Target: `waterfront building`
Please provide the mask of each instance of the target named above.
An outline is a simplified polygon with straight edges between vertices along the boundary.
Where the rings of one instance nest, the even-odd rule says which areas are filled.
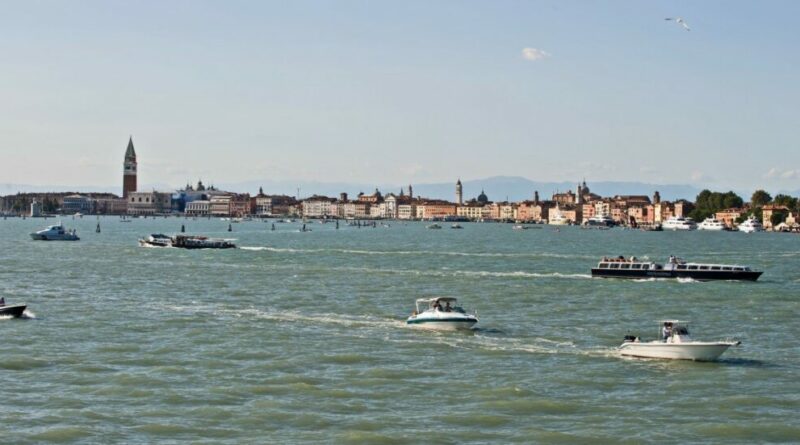
[[[81,213],[86,214],[93,213],[93,201],[90,197],[78,194],[64,196],[63,200],[62,209],[63,213],[68,214]]]
[[[763,206],[762,207],[762,223],[765,230],[773,230],[774,228],[771,220],[774,213],[778,213],[789,214],[789,210],[786,206],[780,205],[768,204]]]
[[[449,217],[457,215],[455,204],[442,200],[424,200],[416,206],[416,217],[419,219],[436,219]]]
[[[486,204],[473,199],[457,207],[457,216],[471,220],[475,221],[479,220],[484,219],[484,211]]]
[[[128,198],[129,194],[137,190],[137,160],[131,135],[125,154],[123,166],[123,198]]]
[[[95,209],[97,214],[116,215],[127,214],[127,200],[124,198],[109,197],[111,198],[95,198]]]
[[[185,216],[206,216],[210,215],[210,200],[196,200],[186,203],[185,210]]]
[[[732,228],[736,226],[736,222],[740,217],[748,212],[749,208],[730,208],[726,209],[720,210],[714,214],[714,218],[723,223],[727,228]]]
[[[127,213],[131,215],[151,215],[167,213],[171,211],[171,193],[153,191],[149,192],[134,192],[128,192],[127,203]]]
[[[548,217],[548,211],[552,206],[552,202],[541,202],[536,199],[533,201],[524,201],[518,204],[517,209],[517,214],[516,219],[520,220],[520,221],[535,222],[547,221]]]
[[[402,203],[398,203],[397,208],[397,219],[406,220],[410,220],[416,218],[416,202],[412,200],[407,201],[409,202]]]
[[[331,205],[337,200],[326,196],[314,195],[302,201],[302,214],[304,217],[315,218],[334,216],[331,211]]]
[[[211,196],[209,200],[209,215],[216,217],[227,217],[231,216],[231,202],[233,198],[231,194],[216,194],[218,195]]]
[[[230,207],[230,216],[241,217],[247,216],[251,214],[251,199],[249,193],[241,194],[236,193],[231,196]]]

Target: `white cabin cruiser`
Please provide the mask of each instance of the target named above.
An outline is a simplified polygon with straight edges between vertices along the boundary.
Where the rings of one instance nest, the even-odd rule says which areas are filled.
[[[703,220],[697,227],[698,230],[713,231],[724,231],[729,229],[725,224],[718,220],[710,217]]]
[[[50,226],[45,229],[29,234],[33,240],[41,240],[50,241],[54,240],[59,241],[76,241],[80,239],[77,235],[75,229],[66,230],[59,221],[59,224]]]
[[[467,314],[464,309],[457,305],[457,298],[451,297],[435,297],[433,298],[424,298],[416,300],[416,309],[407,320],[407,325],[423,328],[445,330],[470,330],[478,321],[477,314]]]
[[[759,220],[751,215],[747,220],[740,224],[738,226],[739,231],[746,233],[763,232],[764,230],[763,226]]]
[[[697,224],[690,218],[686,218],[682,217],[672,216],[662,223],[663,230],[693,230],[697,229]]]
[[[616,223],[611,216],[607,215],[595,215],[595,216],[588,218],[585,223],[586,226],[613,227]]]
[[[661,326],[661,339],[645,342],[640,341],[638,337],[628,335],[618,349],[621,355],[625,356],[645,358],[674,359],[701,361],[714,361],[731,346],[740,345],[740,341],[728,341],[706,342],[692,340],[688,330],[688,322],[677,320],[665,320],[660,322]]]

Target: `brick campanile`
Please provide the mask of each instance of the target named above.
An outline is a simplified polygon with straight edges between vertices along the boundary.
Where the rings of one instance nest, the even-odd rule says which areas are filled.
[[[123,183],[123,198],[127,198],[129,193],[137,191],[137,164],[136,155],[131,136],[127,147],[124,160]]]

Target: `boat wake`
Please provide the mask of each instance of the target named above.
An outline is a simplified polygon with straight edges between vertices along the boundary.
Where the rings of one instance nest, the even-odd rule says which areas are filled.
[[[574,259],[594,259],[595,257],[587,255],[574,255],[554,253],[514,253],[492,252],[467,252],[445,251],[416,250],[394,251],[367,250],[353,249],[305,249],[283,248],[260,246],[244,246],[240,249],[252,251],[266,251],[280,253],[291,253],[308,254],[331,253],[362,255],[385,255],[389,256],[393,255],[406,256],[416,255],[423,256],[461,256],[466,257],[513,258],[551,258]]]
[[[404,274],[420,276],[451,277],[465,276],[482,277],[525,278],[546,278],[569,279],[592,279],[591,274],[569,274],[557,272],[550,272],[544,273],[520,271],[481,271],[459,270],[426,270],[404,269],[357,268],[347,267],[343,268],[333,268],[331,269],[346,272],[352,272],[382,274]]]

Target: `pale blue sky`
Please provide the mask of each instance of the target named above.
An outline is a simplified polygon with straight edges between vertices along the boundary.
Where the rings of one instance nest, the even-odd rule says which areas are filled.
[[[222,2],[181,1],[3,2],[0,23],[0,183],[106,185],[118,187],[128,135],[133,134],[140,161],[140,182],[178,185],[201,178],[218,182],[259,179],[341,181],[402,184],[513,175],[544,181],[581,179],[685,183],[722,188],[796,189],[800,176],[800,30],[798,1],[610,1],[405,1]],[[532,62],[522,57],[524,47],[545,51],[549,56]],[[664,17],[682,16],[692,29],[689,33]]]

